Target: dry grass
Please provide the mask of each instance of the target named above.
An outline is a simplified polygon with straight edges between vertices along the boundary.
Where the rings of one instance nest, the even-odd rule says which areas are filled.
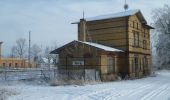
[[[13,91],[10,91],[6,89],[2,88],[2,90],[0,87],[0,100],[7,100],[9,96],[16,95],[17,93]]]

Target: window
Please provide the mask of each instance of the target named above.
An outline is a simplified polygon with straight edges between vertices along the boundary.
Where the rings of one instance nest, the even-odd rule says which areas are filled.
[[[139,29],[138,22],[137,24],[137,29]]]
[[[15,63],[15,67],[18,67],[18,63]]]
[[[7,64],[3,63],[3,67],[7,66],[5,65]]]
[[[139,71],[138,70],[139,64],[139,60],[137,56],[134,57],[134,62],[135,72]]]
[[[144,28],[144,35],[142,36],[146,37],[146,30]]]
[[[135,28],[135,22],[133,20],[133,28]]]
[[[13,66],[11,65],[13,64],[9,63],[9,67]]]
[[[140,67],[141,70],[140,66],[140,62],[139,59],[137,55],[135,55],[132,60],[132,73],[138,72]]]
[[[114,67],[112,66],[114,66],[113,62],[113,58],[112,57],[108,57],[107,60],[107,73],[109,74],[114,72]]]
[[[147,44],[146,40],[143,40],[143,49],[147,49]]]
[[[145,70],[148,66],[148,60],[146,56],[144,56],[143,61],[143,68],[145,68]]]
[[[135,71],[135,68],[134,59],[132,59],[132,73],[136,72]]]
[[[135,47],[139,47],[140,46],[139,42],[140,44],[139,37],[139,32],[133,31],[133,46]]]

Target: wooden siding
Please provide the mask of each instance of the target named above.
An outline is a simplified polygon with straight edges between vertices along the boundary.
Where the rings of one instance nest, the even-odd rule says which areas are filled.
[[[133,52],[137,52],[146,54],[150,54],[150,36],[149,29],[144,28],[139,20],[136,15],[132,15],[134,16],[129,17],[129,29],[128,27],[129,35],[129,39],[128,37],[129,41],[129,51]],[[134,47],[133,44],[133,31],[139,32],[139,47]],[[139,25],[137,30],[136,25],[134,28],[132,24],[133,24],[133,22],[138,23],[138,24]],[[143,46],[143,40],[147,41],[146,42],[146,44],[147,48],[145,49],[143,48],[144,44]],[[145,38],[144,35],[144,34],[146,34]],[[145,30],[147,31],[144,31]]]
[[[86,23],[87,34],[86,37],[86,41],[95,42],[108,46],[124,50],[127,50],[127,42],[126,33],[127,35],[126,30],[126,18],[118,18],[116,19],[111,19],[95,21],[91,21]],[[79,27],[78,32],[79,36],[78,34],[78,40],[82,40],[82,32],[81,34],[82,30],[79,23],[78,27]]]

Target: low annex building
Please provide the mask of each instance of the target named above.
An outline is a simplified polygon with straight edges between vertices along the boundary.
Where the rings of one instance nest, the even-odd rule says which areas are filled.
[[[74,69],[95,69],[99,71],[99,74],[102,80],[115,80],[118,75],[123,78],[128,77],[132,78],[145,76],[150,74],[151,70],[151,63],[150,40],[150,29],[155,29],[148,25],[145,19],[140,10],[136,10],[132,10],[111,14],[93,17],[91,18],[84,18],[77,22],[72,23],[74,24],[78,24],[78,40],[73,41],[51,52],[51,53],[55,54],[59,54],[59,63],[58,68],[67,70],[68,72]]]
[[[110,47],[95,43],[79,41],[75,40],[71,42],[51,52],[52,53],[59,54],[59,63],[58,70],[69,70],[86,69],[94,69],[98,71],[100,71],[101,78],[104,80],[107,80],[108,78],[113,80],[117,78],[114,76],[118,73],[117,56],[124,51]]]
[[[2,43],[4,42],[0,42],[0,68],[35,68],[36,66],[37,65],[33,62],[29,62],[31,63],[29,64],[28,60],[19,58],[5,58],[1,56],[2,51],[1,46],[2,48]]]

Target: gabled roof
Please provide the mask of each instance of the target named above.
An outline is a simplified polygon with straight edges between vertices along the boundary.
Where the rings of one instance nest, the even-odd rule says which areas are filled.
[[[79,43],[80,43],[90,46],[100,49],[104,51],[115,52],[124,52],[124,51],[114,48],[107,46],[96,43],[88,42],[86,42],[74,40],[74,41],[71,42],[67,44],[52,51],[50,52],[53,54],[57,54],[58,53],[64,48],[72,44]]]
[[[87,42],[77,41],[91,46],[101,49],[102,49],[106,51],[120,52],[124,52],[123,51],[118,49],[107,46],[101,44],[89,42]]]
[[[146,23],[146,21],[141,12],[139,9],[134,9],[136,10],[130,10],[116,13],[104,15],[97,16],[88,18],[85,18],[86,21],[94,21],[108,19],[116,18],[125,17],[137,14],[137,15],[141,20],[143,23]],[[72,24],[76,24],[80,22],[78,21],[79,22],[75,22]]]

